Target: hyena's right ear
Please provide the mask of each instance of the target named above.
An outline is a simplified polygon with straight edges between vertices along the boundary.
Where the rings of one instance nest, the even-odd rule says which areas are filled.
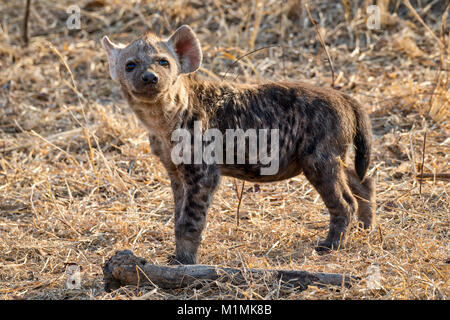
[[[168,40],[167,42],[172,48],[175,52],[179,60],[181,69],[180,72],[183,73],[191,73],[196,71],[200,67],[202,60],[202,53],[200,43],[197,37],[191,28],[186,25],[182,25],[184,26],[179,27]]]
[[[117,73],[116,68],[117,70],[117,64],[120,51],[123,46],[121,45],[117,45],[110,41],[108,37],[104,36],[101,41],[103,47],[107,53],[111,78],[115,81],[118,81]]]

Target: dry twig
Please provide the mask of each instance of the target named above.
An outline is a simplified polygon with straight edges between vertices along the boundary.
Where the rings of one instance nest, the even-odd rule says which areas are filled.
[[[315,28],[318,38],[323,49],[326,54],[330,66],[332,77],[332,83],[331,85],[334,89],[335,85],[335,73],[333,64],[327,48],[320,33],[317,22],[312,16],[311,12],[310,11],[308,2],[306,0],[305,7],[306,9],[309,17]]]

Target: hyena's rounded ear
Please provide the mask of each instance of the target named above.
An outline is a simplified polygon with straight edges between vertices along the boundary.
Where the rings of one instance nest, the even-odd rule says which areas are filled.
[[[200,67],[202,60],[202,52],[199,40],[192,29],[188,25],[183,25],[176,30],[170,37],[167,42],[171,46],[175,52],[179,60],[181,69],[180,72],[183,73],[191,73],[195,71]]]
[[[114,81],[118,81],[117,78],[117,70],[116,72],[118,58],[120,51],[120,49],[124,46],[113,44],[115,43],[111,42],[107,36],[104,36],[101,41],[103,47],[107,53],[109,65],[109,69],[111,77]]]

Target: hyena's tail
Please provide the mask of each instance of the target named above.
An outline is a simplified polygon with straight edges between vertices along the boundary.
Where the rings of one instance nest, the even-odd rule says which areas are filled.
[[[352,107],[355,113],[356,125],[356,130],[353,142],[355,149],[355,170],[361,181],[363,181],[368,168],[370,164],[371,156],[371,137],[372,137],[370,120],[367,113],[365,113],[359,103],[352,99],[351,100]]]

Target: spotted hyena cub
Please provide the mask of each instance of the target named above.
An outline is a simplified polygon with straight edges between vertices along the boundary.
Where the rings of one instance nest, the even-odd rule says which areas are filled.
[[[341,246],[349,221],[355,212],[365,228],[370,228],[374,221],[375,201],[374,185],[371,178],[365,176],[370,163],[371,141],[371,129],[368,116],[357,102],[343,93],[298,82],[271,82],[256,85],[204,80],[194,73],[202,63],[202,53],[199,41],[189,26],[181,26],[167,40],[150,33],[146,34],[126,46],[113,44],[106,36],[101,41],[108,55],[110,75],[117,82],[132,109],[148,130],[152,152],[160,158],[170,178],[175,204],[175,235],[176,247],[173,263],[194,264],[206,219],[207,211],[222,175],[257,182],[272,182],[290,178],[303,173],[321,196],[330,214],[330,225],[327,238],[318,245],[317,250],[335,249]],[[347,151],[352,143],[355,149],[355,171],[345,164]]]

